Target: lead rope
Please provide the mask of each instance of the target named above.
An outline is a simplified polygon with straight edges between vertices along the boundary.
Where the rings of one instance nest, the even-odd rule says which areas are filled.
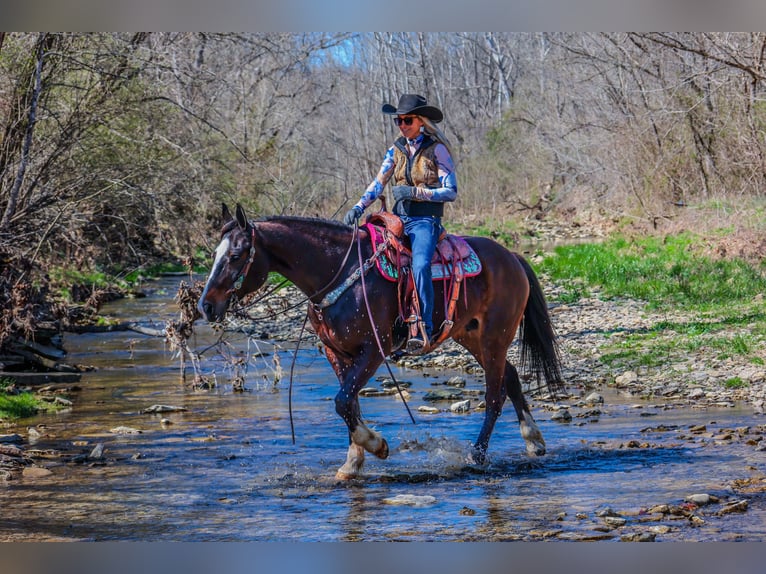
[[[288,391],[288,405],[292,442],[293,446],[296,444],[292,405],[292,392],[294,376],[294,370],[297,359],[298,352],[309,316],[309,308],[307,307],[306,313],[298,339],[291,364],[290,371],[290,377]]]
[[[296,444],[292,406],[292,393],[294,377],[294,370],[298,354],[307,322],[309,318],[309,306],[306,307],[306,314],[301,329],[291,363],[288,393],[288,407],[291,431],[292,445]],[[318,291],[313,295],[301,301],[301,304],[315,296],[324,292],[335,282],[340,275],[348,259],[354,244],[354,239],[358,237],[358,225],[355,224],[350,244],[346,252],[338,271],[333,279],[323,288]]]
[[[417,424],[406,400],[403,394],[399,384],[394,375],[384,352],[377,328],[373,320],[366,289],[364,273],[361,273],[361,282],[364,301],[374,336],[380,352],[387,369],[411,420],[413,424]],[[363,260],[361,248],[361,239],[357,234],[357,247],[360,269],[363,265]],[[359,223],[355,223],[355,230],[358,224]]]

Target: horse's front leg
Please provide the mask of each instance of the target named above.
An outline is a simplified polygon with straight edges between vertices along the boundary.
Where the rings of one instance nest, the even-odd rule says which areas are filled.
[[[389,453],[388,444],[382,436],[365,425],[362,419],[358,398],[358,394],[373,374],[379,365],[380,361],[363,361],[358,359],[350,362],[342,362],[330,348],[326,347],[325,351],[338,376],[341,383],[340,389],[335,398],[336,411],[343,419],[348,428],[350,443],[346,461],[336,474],[337,478],[346,480],[358,476],[363,468],[365,451],[369,452],[382,459],[387,458]],[[370,352],[361,352],[358,357],[370,357]]]
[[[484,421],[473,449],[473,456],[476,463],[481,465],[486,464],[489,442],[496,422],[501,413],[505,398],[505,390],[502,383],[502,373],[500,368],[493,362],[485,366],[485,380],[486,384],[485,397],[486,408]]]

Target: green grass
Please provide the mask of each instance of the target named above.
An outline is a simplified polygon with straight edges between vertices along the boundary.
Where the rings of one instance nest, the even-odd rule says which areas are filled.
[[[744,381],[739,377],[733,377],[726,380],[724,384],[725,387],[735,389],[746,387],[748,386],[748,382]]]
[[[687,235],[677,237],[649,238],[633,241],[622,238],[611,239],[599,244],[581,244],[558,247],[539,264],[539,270],[555,282],[561,283],[569,297],[586,296],[595,288],[608,297],[627,297],[644,300],[655,306],[674,304],[690,305],[698,308],[743,300],[766,292],[766,277],[761,269],[757,269],[740,260],[714,260],[696,252],[694,237]]]
[[[682,310],[688,318],[659,321],[647,329],[614,338],[602,347],[601,362],[615,369],[661,368],[697,353],[720,360],[729,359],[745,364],[763,365],[766,345],[766,307],[762,301],[766,290],[766,277],[763,267],[753,266],[741,260],[716,260],[704,256],[697,246],[702,243],[689,234],[673,237],[630,240],[618,237],[596,244],[581,244],[562,246],[543,258],[536,268],[547,279],[562,287],[552,299],[570,304],[593,294],[609,299],[627,298],[645,301],[650,309],[671,312]],[[734,377],[725,383],[727,387],[738,388],[747,384]]]
[[[30,393],[22,393],[17,395],[0,394],[0,419],[13,419],[26,418],[36,414],[42,409],[42,403]]]
[[[2,378],[0,381],[0,419],[9,420],[21,419],[36,415],[40,412],[50,412],[58,410],[60,407],[51,403],[41,400],[32,393],[24,392],[17,394],[7,394],[14,381],[8,378]]]

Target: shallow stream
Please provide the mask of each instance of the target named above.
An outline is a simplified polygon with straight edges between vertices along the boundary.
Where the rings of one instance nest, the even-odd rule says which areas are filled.
[[[16,433],[33,426],[42,434],[24,448],[86,453],[103,443],[104,461],[75,463],[54,457],[37,462],[52,471],[49,476],[28,476],[0,484],[0,540],[261,541],[302,541],[615,540],[645,533],[658,540],[762,540],[766,538],[766,501],[763,494],[733,491],[733,481],[761,476],[766,470],[766,454],[757,448],[766,420],[746,408],[675,408],[601,388],[603,405],[576,408],[576,399],[565,400],[575,418],[565,424],[552,420],[552,406],[531,399],[532,409],[548,445],[546,457],[528,459],[510,403],[492,436],[489,467],[477,468],[464,464],[484,414],[475,408],[482,396],[469,395],[474,408],[467,414],[451,413],[448,402],[436,403],[439,414],[418,413],[426,393],[457,374],[466,378],[465,392],[482,393],[480,376],[452,371],[393,369],[399,381],[411,382],[409,404],[418,423],[413,426],[401,401],[394,396],[361,397],[363,415],[390,443],[391,457],[380,461],[368,454],[365,478],[342,484],[333,477],[346,455],[347,433],[332,404],[338,384],[320,351],[310,347],[299,353],[293,389],[293,416],[297,443],[292,444],[288,402],[288,379],[293,347],[232,337],[232,352],[250,352],[244,392],[234,392],[222,359],[209,352],[201,367],[217,374],[213,390],[195,390],[181,382],[178,362],[162,339],[123,331],[65,336],[69,362],[96,367],[84,374],[70,410],[23,421]],[[122,320],[137,320],[160,329],[176,312],[173,300],[180,278],[169,276],[147,286],[148,297],[113,302],[101,311]],[[684,501],[688,495],[711,493],[719,502],[694,509]],[[216,334],[201,324],[193,346],[200,350],[215,341]],[[154,405],[182,407],[182,412],[144,413]],[[283,375],[275,385],[274,353],[278,353]],[[746,511],[727,512],[728,505],[746,499]],[[648,510],[662,504],[676,507],[678,514]]]

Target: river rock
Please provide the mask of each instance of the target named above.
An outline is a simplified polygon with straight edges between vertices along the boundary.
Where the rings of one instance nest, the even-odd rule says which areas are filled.
[[[401,505],[419,507],[427,506],[436,503],[436,497],[429,495],[400,494],[393,497],[384,498],[382,503],[392,505]]]
[[[182,412],[188,410],[184,407],[157,404],[149,407],[141,411],[141,412],[145,414],[150,413],[155,413],[178,412]]]
[[[623,534],[620,538],[621,541],[626,542],[654,542],[656,538],[656,533],[649,531],[643,531],[645,532],[640,532]]]
[[[466,381],[464,377],[458,376],[453,376],[445,382],[445,385],[458,388],[464,388],[466,385]]]
[[[8,434],[0,435],[0,444],[5,443],[19,443],[23,442],[23,438],[21,435],[13,433],[15,434]]]
[[[450,411],[454,413],[466,413],[470,411],[471,400],[464,400],[450,404]]]
[[[615,377],[615,384],[618,386],[625,386],[634,383],[638,381],[638,374],[634,371],[627,371]]]
[[[446,400],[460,400],[463,396],[463,392],[458,389],[437,389],[430,391],[423,396],[423,400],[432,402]]]
[[[28,466],[23,469],[22,474],[23,478],[43,478],[52,475],[52,473],[49,469],[41,467],[33,466]]]
[[[602,395],[596,392],[593,392],[584,398],[584,402],[591,405],[598,404],[604,404],[604,399]]]
[[[417,408],[418,412],[429,414],[436,414],[442,411],[438,408],[426,405],[422,405]]]
[[[693,494],[686,497],[685,500],[687,502],[691,502],[699,506],[703,506],[711,503],[718,502],[718,498],[709,494],[703,493],[698,494]]]
[[[602,518],[606,524],[611,527],[618,528],[623,526],[627,523],[626,519],[620,516],[606,516]]]
[[[551,418],[552,421],[561,422],[563,423],[572,421],[572,416],[567,409],[560,409],[553,414]]]
[[[746,512],[748,508],[748,500],[741,500],[728,504],[718,511],[716,514],[720,515],[724,515],[736,512]]]
[[[87,458],[94,460],[99,460],[103,458],[104,450],[104,443],[98,443],[91,451]]]
[[[130,427],[124,426],[119,426],[109,430],[112,434],[123,435],[136,434],[140,434],[144,431]]]

